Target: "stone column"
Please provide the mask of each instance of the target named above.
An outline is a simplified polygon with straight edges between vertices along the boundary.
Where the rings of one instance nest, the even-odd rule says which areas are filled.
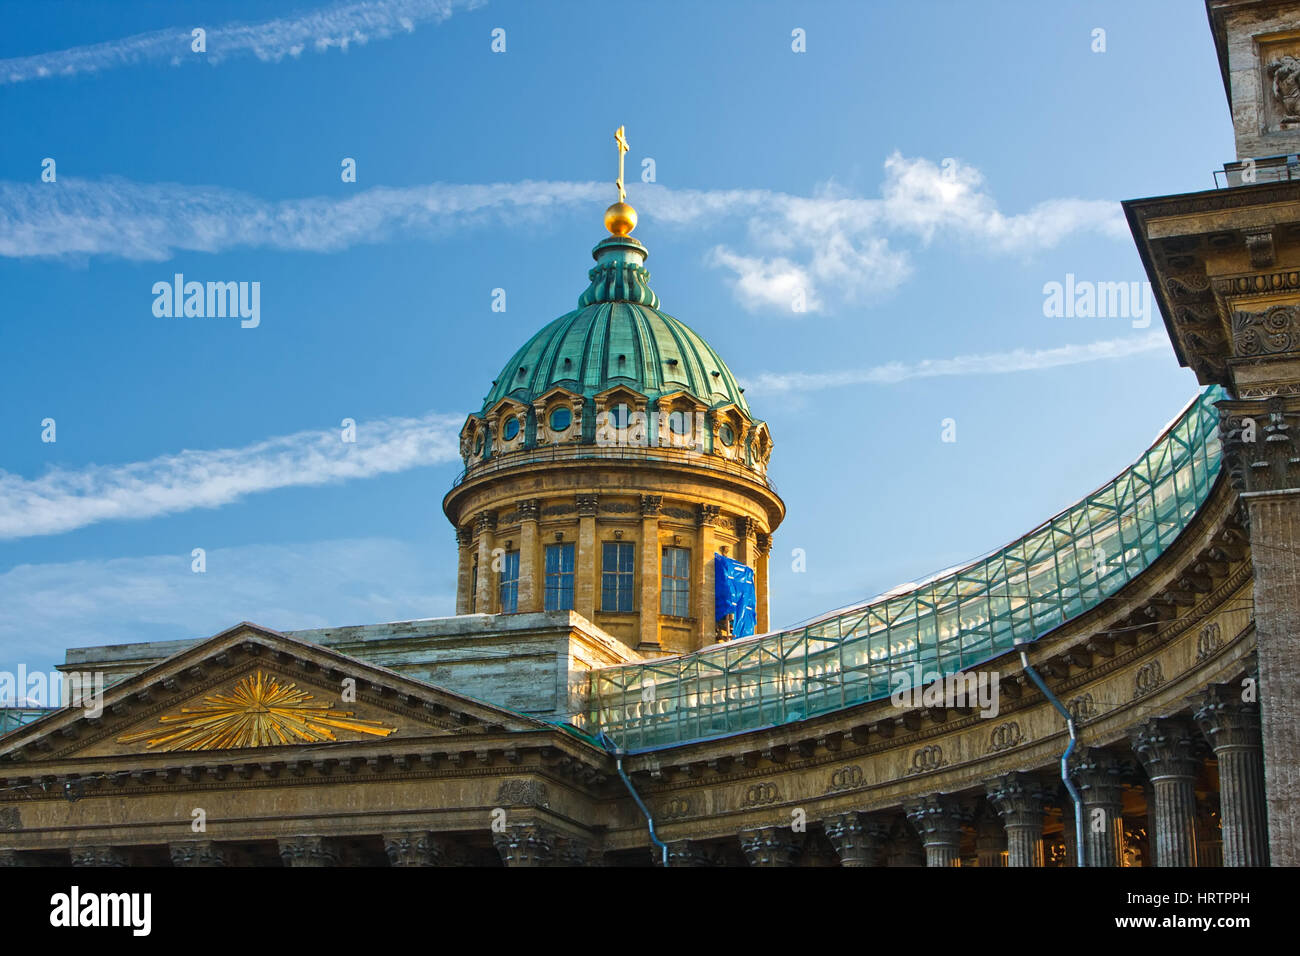
[[[1062,840],[1065,851],[1065,867],[1073,868],[1079,866],[1079,862],[1077,842],[1077,832],[1074,824],[1073,807],[1066,794],[1061,803],[1063,828],[1062,833]]]
[[[823,819],[823,831],[835,849],[841,865],[845,867],[871,867],[883,865],[883,850],[889,835],[889,826],[861,812],[846,812]]]
[[[1300,867],[1300,773],[1300,654],[1296,643],[1300,627],[1300,497],[1296,491],[1256,497],[1249,502],[1251,521],[1251,559],[1254,566],[1254,595],[1265,788],[1271,863],[1277,866]]]
[[[24,867],[29,865],[21,850],[7,849],[0,849],[0,868],[9,867]]]
[[[493,570],[493,550],[495,546],[495,530],[498,518],[494,512],[482,512],[475,516],[475,530],[478,537],[478,572],[475,611],[479,613],[493,614],[496,609],[496,588],[498,581],[498,573]]]
[[[71,862],[74,867],[125,867],[129,865],[126,852],[121,848],[103,845],[75,847],[71,848]]]
[[[636,649],[642,652],[655,652],[662,651],[659,633],[661,570],[661,550],[659,540],[659,518],[662,502],[662,496],[642,494],[640,498],[641,524],[640,547],[641,570],[639,612],[639,643]]]
[[[572,420],[568,442],[573,445],[594,441],[594,413],[591,417],[590,428],[588,424],[588,417],[584,413],[585,399],[581,396],[573,396],[570,400],[570,407],[572,415]]]
[[[1300,466],[1295,437],[1300,424],[1300,399],[1275,397],[1267,400],[1219,402],[1225,465],[1247,508],[1254,580],[1253,595],[1263,764],[1270,861],[1275,866],[1300,867],[1300,784],[1300,657],[1296,644],[1300,628]],[[1295,340],[1294,308],[1285,330]],[[1237,315],[1251,319],[1252,312]]]
[[[1145,817],[1146,845],[1146,852],[1143,861],[1143,867],[1154,867],[1158,865],[1156,861],[1156,836],[1157,828],[1156,823],[1157,817],[1155,791],[1154,785],[1148,780],[1142,788],[1146,812]]]
[[[977,825],[975,838],[978,866],[982,868],[1000,868],[1004,866],[1007,847],[1006,832],[999,818],[991,813],[983,813]]]
[[[756,532],[756,523],[752,518],[745,516],[735,518],[735,531],[737,539],[735,559],[745,565],[753,567],[754,536]]]
[[[471,589],[473,585],[473,577],[472,572],[474,559],[472,527],[463,526],[456,529],[458,554],[456,613],[460,615],[470,613],[471,599]]]
[[[714,554],[716,549],[714,531],[714,526],[719,514],[719,506],[699,505],[697,512],[697,539],[694,558],[695,566],[692,570],[692,586],[694,594],[695,615],[699,624],[699,647],[707,647],[715,643],[716,617],[716,608],[714,588]]]
[[[575,559],[574,600],[574,611],[594,622],[600,588],[599,577],[599,558],[596,537],[596,517],[598,506],[598,495],[577,495],[577,509],[579,517],[579,528]]]
[[[739,836],[742,849],[750,866],[759,867],[769,867],[792,866],[801,848],[801,843],[789,827],[767,827],[742,831]]]
[[[434,834],[428,831],[402,831],[383,834],[384,849],[392,867],[434,867],[455,865],[451,845],[446,838]]]
[[[517,503],[521,518],[520,533],[520,558],[518,588],[518,609],[520,613],[543,611],[544,588],[543,569],[541,562],[538,525],[540,514],[540,503],[538,499],[528,499]]]
[[[549,424],[546,420],[545,411],[546,403],[542,401],[533,402],[531,407],[534,430],[533,438],[535,446],[539,448],[544,447],[550,440]],[[525,436],[528,434],[525,429]]]
[[[1221,825],[1221,810],[1217,795],[1211,792],[1197,802],[1197,866],[1205,868],[1221,868],[1224,864],[1223,841]]]
[[[669,443],[668,436],[667,417],[662,400],[654,399],[646,401],[645,412],[646,419],[645,432],[645,447],[650,448],[666,447]]]
[[[1265,793],[1265,774],[1258,704],[1242,702],[1242,688],[1229,683],[1209,686],[1196,702],[1194,718],[1214,752],[1218,765],[1224,867],[1268,866],[1268,832]]]
[[[1084,833],[1084,864],[1089,867],[1121,867],[1124,860],[1123,779],[1124,766],[1112,753],[1095,748],[1083,748],[1071,762],[1071,777],[1082,798]],[[1072,808],[1064,807],[1067,828],[1073,829]]]
[[[1163,867],[1196,866],[1196,807],[1194,784],[1200,762],[1197,752],[1197,740],[1191,727],[1184,720],[1169,718],[1153,718],[1129,732],[1132,745],[1148,774],[1154,791],[1155,865]]]
[[[952,797],[940,795],[933,795],[904,806],[905,813],[920,837],[924,847],[927,867],[945,867],[958,865],[962,823],[967,821],[969,816]]]
[[[169,854],[173,866],[178,867],[210,868],[230,866],[227,850],[211,841],[182,841],[169,844]]]
[[[769,597],[769,556],[771,548],[771,535],[764,533],[757,533],[755,539],[755,573],[757,612],[756,631],[760,634],[767,633],[770,628]]]
[[[1052,798],[1052,792],[1030,775],[1016,772],[1004,775],[987,784],[986,791],[990,803],[1002,819],[1007,835],[1007,867],[1042,867],[1044,863],[1042,841],[1042,830],[1045,805]]]
[[[549,865],[552,860],[557,836],[546,828],[532,824],[509,826],[504,832],[494,834],[493,843],[506,867],[532,867]]]
[[[327,842],[325,838],[318,836],[298,836],[278,840],[280,857],[285,867],[324,867],[341,865],[341,857],[337,850]]]

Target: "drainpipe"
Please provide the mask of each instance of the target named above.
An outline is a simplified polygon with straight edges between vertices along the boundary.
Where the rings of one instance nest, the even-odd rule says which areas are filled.
[[[603,730],[598,734],[598,739],[608,752],[615,756],[617,772],[640,810],[647,820],[650,838],[652,842],[661,849],[663,866],[668,868],[668,846],[658,838],[655,831],[654,822],[648,809],[636,791],[631,780],[623,768],[622,759],[623,751],[618,749],[610,737]]]
[[[1080,794],[1070,779],[1068,761],[1078,742],[1076,726],[1073,716],[1048,687],[1029,661],[1022,642],[1016,642],[1023,669],[1053,706],[1066,720],[1070,741],[1061,757],[1061,776],[1063,783],[1073,802],[1075,820],[1077,865],[1082,868],[1085,864],[1085,847],[1083,839],[1083,808]]]

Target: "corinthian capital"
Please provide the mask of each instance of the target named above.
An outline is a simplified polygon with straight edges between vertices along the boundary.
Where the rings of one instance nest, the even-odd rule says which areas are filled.
[[[1229,684],[1218,684],[1207,687],[1195,700],[1194,719],[1216,754],[1227,748],[1258,750],[1262,744],[1259,706],[1257,702],[1243,702],[1240,687]]]
[[[1129,732],[1132,747],[1152,780],[1169,777],[1194,777],[1201,762],[1201,744],[1195,732],[1187,722],[1174,718],[1153,718]]]
[[[1231,482],[1240,492],[1257,492],[1281,490],[1300,485],[1300,463],[1297,459],[1295,437],[1300,424],[1300,398],[1275,396],[1266,399],[1225,401],[1218,403],[1224,458]]]

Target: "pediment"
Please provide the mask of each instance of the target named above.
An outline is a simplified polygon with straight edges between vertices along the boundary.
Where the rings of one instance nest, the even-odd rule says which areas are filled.
[[[667,409],[674,405],[688,405],[694,410],[704,411],[710,408],[692,393],[683,389],[664,393],[659,396],[658,401],[661,408]]]
[[[715,421],[721,422],[728,419],[738,424],[748,424],[750,419],[735,402],[725,402],[714,406],[712,410]]]
[[[484,420],[476,415],[469,415],[459,433],[459,440],[462,456],[469,454],[473,447],[474,440],[484,426]]]
[[[576,392],[572,389],[557,385],[538,396],[535,400],[535,404],[546,406],[555,401],[559,401],[572,402],[573,399],[582,397],[580,393]]]
[[[545,723],[422,683],[352,657],[245,622],[104,690],[101,699],[85,706],[63,708],[0,739],[0,767],[5,763],[167,753],[201,755],[224,752],[240,758],[301,747],[326,748],[378,742],[534,731],[548,727]]]
[[[492,406],[484,412],[484,417],[490,421],[495,421],[503,416],[513,414],[526,415],[531,406],[507,395],[501,398]]]
[[[643,410],[646,400],[645,396],[623,384],[616,384],[592,396],[597,408],[605,409],[621,402],[628,405],[632,410]]]

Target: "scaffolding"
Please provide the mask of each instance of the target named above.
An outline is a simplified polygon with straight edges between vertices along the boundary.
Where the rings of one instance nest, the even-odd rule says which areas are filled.
[[[573,721],[584,734],[605,733],[626,751],[645,750],[783,724],[889,696],[898,687],[964,671],[1011,650],[1016,643],[1035,640],[1101,604],[1150,566],[1190,523],[1208,497],[1220,468],[1217,402],[1227,396],[1215,385],[1196,397],[1138,461],[1112,481],[1011,544],[973,562],[851,608],[839,610],[798,628],[723,644],[679,657],[591,671],[582,692],[588,708]]]

